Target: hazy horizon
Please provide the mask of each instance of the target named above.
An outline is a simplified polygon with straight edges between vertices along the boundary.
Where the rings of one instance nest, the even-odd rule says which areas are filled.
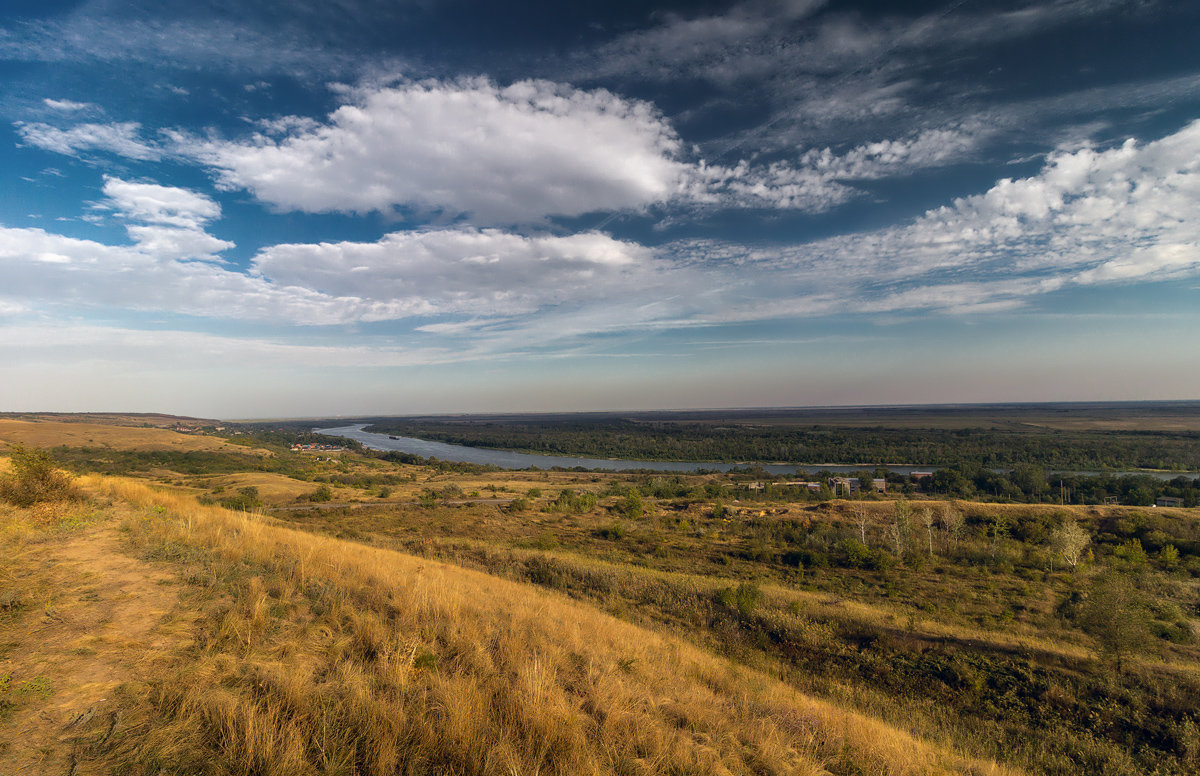
[[[638,407],[561,410],[468,411],[450,410],[408,413],[384,413],[374,412],[291,415],[203,416],[160,409],[148,410],[106,409],[82,411],[66,411],[54,409],[18,409],[0,408],[0,414],[27,415],[97,415],[160,416],[236,422],[263,422],[313,420],[356,420],[372,418],[398,418],[418,416],[438,417],[575,416],[589,415],[640,414],[739,414],[763,412],[786,412],[790,413],[825,412],[832,414],[848,410],[880,411],[913,410],[1013,409],[1026,410],[1039,408],[1120,408],[1138,406],[1160,408],[1164,405],[1184,405],[1189,409],[1200,409],[1200,399],[1163,399],[1159,400],[991,402],[968,403],[823,405],[761,405],[690,407]]]

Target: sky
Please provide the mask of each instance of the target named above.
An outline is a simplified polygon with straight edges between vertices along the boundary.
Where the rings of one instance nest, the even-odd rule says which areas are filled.
[[[1200,6],[1189,1],[895,2],[779,0],[732,2],[463,2],[459,0],[5,0],[0,5],[0,411],[154,411],[223,418],[472,412],[1055,401],[1200,399]]]

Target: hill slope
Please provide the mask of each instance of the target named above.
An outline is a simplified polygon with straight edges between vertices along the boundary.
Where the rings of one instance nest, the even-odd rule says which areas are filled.
[[[88,772],[296,774],[301,773],[797,773],[1011,773],[993,764],[970,762],[874,720],[804,695],[769,677],[711,655],[676,639],[633,626],[561,595],[430,560],[311,535],[116,479],[84,478],[89,503],[37,510],[4,509],[8,549],[38,547],[24,558],[37,564],[39,583],[15,593],[24,603],[4,620],[5,642],[35,626],[48,605],[80,593],[63,570],[85,535],[89,543],[120,541],[147,583],[179,591],[175,615],[159,614],[165,623],[188,621],[188,635],[120,645],[121,660],[143,672],[90,704],[91,715],[33,753],[11,745],[8,751]],[[53,691],[42,699],[29,695],[14,703],[4,724],[6,738],[58,701],[56,722],[88,709],[62,709],[64,698],[86,699],[70,675],[45,677]],[[22,586],[10,559],[5,566],[7,586]],[[94,642],[98,661],[119,645]],[[22,688],[30,678],[13,674],[11,681]],[[166,648],[170,656],[144,659]],[[70,617],[82,622],[86,606]]]

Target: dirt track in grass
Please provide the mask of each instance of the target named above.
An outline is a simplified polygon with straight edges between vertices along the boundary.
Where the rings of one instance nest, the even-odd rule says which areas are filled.
[[[6,695],[12,705],[0,725],[0,774],[55,774],[79,776],[93,772],[74,740],[83,729],[104,729],[110,733],[121,725],[114,693],[121,684],[138,681],[189,637],[190,618],[181,610],[174,577],[124,552],[112,520],[79,531],[46,533],[24,545],[16,567],[28,573],[18,583],[21,591],[20,611],[0,622],[0,676],[9,676]]]

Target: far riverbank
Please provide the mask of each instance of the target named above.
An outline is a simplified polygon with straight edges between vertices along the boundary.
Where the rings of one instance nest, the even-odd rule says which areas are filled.
[[[333,428],[314,429],[315,433],[352,439],[371,449],[400,452],[448,461],[497,466],[504,469],[517,470],[523,469],[580,468],[608,471],[641,470],[687,473],[702,471],[729,471],[758,465],[771,474],[794,475],[800,471],[845,474],[882,467],[896,474],[907,475],[914,471],[934,471],[943,467],[915,465],[863,464],[852,465],[836,464],[794,464],[743,462],[680,462],[625,459],[605,459],[524,453],[512,451],[456,445],[411,437],[395,436],[364,431],[365,423]],[[1200,472],[1173,472],[1127,471],[1120,472],[1064,471],[1063,474],[1090,476],[1105,474],[1115,476],[1144,474],[1166,481],[1182,476],[1192,479],[1200,477]]]

